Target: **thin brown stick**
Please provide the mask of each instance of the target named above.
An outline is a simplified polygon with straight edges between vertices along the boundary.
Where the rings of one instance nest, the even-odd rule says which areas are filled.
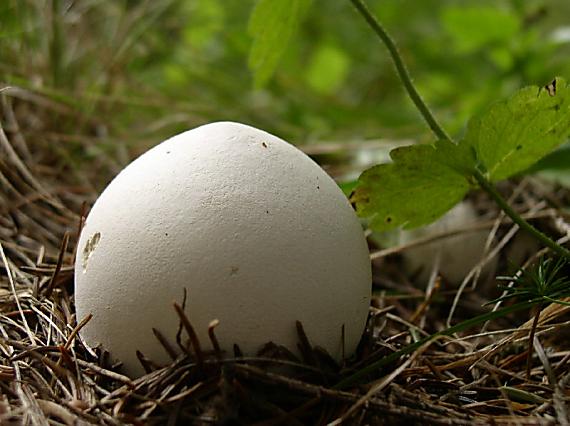
[[[86,317],[82,319],[80,323],[73,329],[68,338],[64,346],[65,349],[69,349],[73,340],[82,328],[92,319],[93,316],[90,312]]]
[[[62,243],[61,244],[55,269],[47,285],[45,292],[45,297],[50,297],[56,284],[60,271],[62,267],[64,258],[67,248],[69,240],[69,234],[70,233],[66,232],[63,237]]]
[[[527,355],[526,370],[526,376],[527,380],[530,380],[530,376],[532,363],[533,345],[536,331],[541,312],[543,304],[542,302],[536,306],[536,310],[532,324],[529,336]]]
[[[154,335],[165,350],[171,359],[174,360],[177,358],[177,354],[173,347],[170,344],[167,339],[163,336],[161,332],[155,328],[151,328]]]
[[[215,334],[215,328],[219,325],[220,321],[216,319],[210,322],[208,326],[208,335],[211,342],[215,354],[218,359],[222,359],[222,352],[217,338]]]
[[[177,303],[175,301],[173,305],[180,320],[189,337],[191,343],[195,354],[198,365],[201,367],[203,363],[204,358],[199,339],[194,329],[186,315],[183,308]]]

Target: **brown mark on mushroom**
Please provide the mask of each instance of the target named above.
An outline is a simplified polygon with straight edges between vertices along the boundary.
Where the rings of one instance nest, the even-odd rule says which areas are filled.
[[[268,146],[266,142],[262,142],[262,146],[265,148],[269,147]]]
[[[230,273],[230,275],[236,275],[239,271],[239,267],[237,266],[231,266]]]
[[[100,240],[101,236],[100,232],[96,232],[88,239],[83,249],[82,258],[83,273],[86,273],[88,261],[95,249]]]

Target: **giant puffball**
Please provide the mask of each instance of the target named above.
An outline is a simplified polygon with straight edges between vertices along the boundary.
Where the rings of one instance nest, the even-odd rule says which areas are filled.
[[[438,273],[452,283],[459,284],[482,260],[486,254],[486,246],[489,233],[489,229],[478,229],[474,231],[469,229],[477,224],[478,215],[470,201],[461,201],[437,221],[427,226],[407,231],[402,231],[400,235],[400,242],[405,244],[440,234],[449,232],[457,234],[432,241],[403,251],[404,265],[409,274],[417,274],[421,282],[427,282],[433,268],[437,267]],[[483,277],[493,271],[497,261],[494,257],[482,269]]]
[[[371,292],[371,271],[367,246],[360,223],[341,190],[319,166],[297,148],[266,132],[238,123],[218,122],[199,127],[173,137],[146,152],[120,172],[99,197],[87,218],[79,241],[75,272],[75,299],[78,322],[91,313],[92,318],[79,334],[91,346],[101,345],[124,364],[126,373],[136,377],[144,372],[134,352],[138,350],[155,362],[165,365],[171,358],[152,333],[155,327],[175,349],[179,318],[173,308],[173,301],[181,305],[186,291],[185,313],[195,329],[204,350],[212,350],[207,332],[208,324],[215,319],[219,320],[216,335],[226,356],[232,356],[234,342],[247,355],[254,355],[268,341],[285,346],[295,352],[298,339],[295,323],[300,320],[311,343],[322,347],[338,360],[353,353],[365,326]]]

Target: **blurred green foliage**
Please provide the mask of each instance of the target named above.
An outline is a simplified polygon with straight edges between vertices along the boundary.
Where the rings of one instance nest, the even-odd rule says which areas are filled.
[[[259,0],[252,12],[249,24],[249,33],[253,40],[249,58],[249,65],[254,74],[255,87],[259,88],[265,85],[275,70],[292,37],[296,33],[298,25],[304,18],[312,0]]]
[[[0,4],[0,79],[2,84],[23,87],[45,93],[105,122],[113,138],[146,147],[173,133],[213,120],[239,120],[265,129],[299,144],[326,140],[353,141],[368,138],[412,138],[423,142],[433,138],[403,91],[386,51],[347,0],[262,0],[257,4],[258,19],[263,19],[263,9],[289,3],[297,5],[298,16],[288,23],[299,26],[295,31],[284,24],[271,59],[275,72],[258,77],[257,87],[247,61],[255,67],[256,49],[270,49],[270,45],[256,45],[256,19],[250,20],[255,0],[3,0]],[[463,133],[468,118],[496,100],[507,96],[523,85],[548,83],[555,75],[570,76],[570,2],[563,0],[421,0],[372,0],[368,3],[398,43],[420,92],[453,136]]]

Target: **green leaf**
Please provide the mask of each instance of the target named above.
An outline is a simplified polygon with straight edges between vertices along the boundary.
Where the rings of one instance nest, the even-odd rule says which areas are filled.
[[[248,30],[253,39],[253,43],[250,51],[248,65],[254,73],[254,82],[256,87],[260,87],[267,83],[274,72],[282,56],[297,28],[309,9],[312,0],[259,0],[254,9],[250,18]]]
[[[358,185],[351,197],[351,201],[356,205],[357,214],[369,218],[369,226],[376,231],[385,231],[400,226],[409,229],[430,223],[441,216],[461,200],[470,188],[468,177],[475,166],[475,160],[467,145],[458,145],[444,141],[438,141],[433,145],[415,145],[397,148],[390,152],[393,163],[377,165],[367,170],[360,176]]]
[[[524,88],[507,100],[497,103],[480,116],[471,120],[463,143],[473,147],[481,166],[491,181],[503,180],[526,169],[538,160],[566,141],[570,131],[570,91],[564,80],[558,77],[550,90],[533,86]]]
[[[473,147],[465,143],[456,144],[450,141],[440,140],[435,143],[436,152],[435,154],[438,161],[465,177],[470,178],[476,166],[477,166],[475,152],[473,151]]]

